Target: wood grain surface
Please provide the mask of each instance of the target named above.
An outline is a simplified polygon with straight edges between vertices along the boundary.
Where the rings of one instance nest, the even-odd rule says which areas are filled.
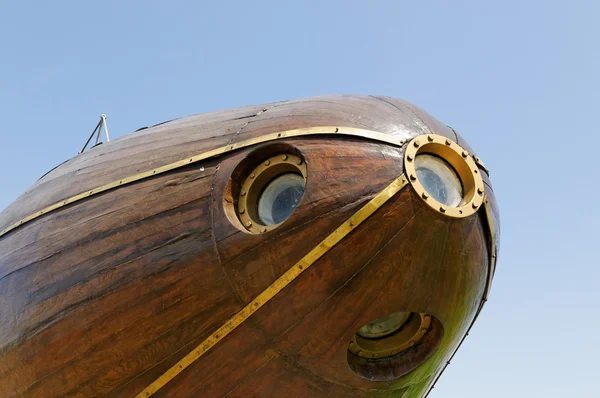
[[[46,215],[0,237],[0,397],[135,396],[260,293],[356,211],[403,172],[402,148],[357,138],[324,136],[291,138],[239,150],[91,197]],[[250,397],[345,397],[420,396],[457,346],[479,307],[489,270],[489,231],[483,210],[465,219],[450,219],[432,210],[407,186],[227,337],[159,391],[155,396]],[[416,107],[401,100],[386,97],[330,96],[249,107],[188,117],[145,129],[86,151],[51,171],[0,214],[0,229],[45,206],[103,184],[230,143],[288,129],[328,125],[359,127],[408,139],[427,132],[443,135],[469,148],[454,131]],[[230,221],[225,211],[228,184],[241,162],[286,149],[294,150],[306,160],[308,177],[304,197],[289,219],[273,231],[259,235],[249,234]],[[347,348],[351,337],[361,325],[397,310],[431,313],[443,327],[443,341],[433,355],[409,374],[383,383],[360,378],[348,365]],[[486,178],[486,190],[499,221],[490,181]]]

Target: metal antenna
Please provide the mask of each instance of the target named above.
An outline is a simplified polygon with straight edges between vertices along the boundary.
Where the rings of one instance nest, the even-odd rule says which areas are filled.
[[[85,150],[92,139],[96,134],[96,141],[94,146],[98,145],[102,142],[100,140],[101,136],[101,132],[103,128],[107,142],[111,141],[110,140],[106,119],[106,115],[102,114],[99,121],[89,137],[81,151],[79,151],[79,155],[80,154],[85,151]]]

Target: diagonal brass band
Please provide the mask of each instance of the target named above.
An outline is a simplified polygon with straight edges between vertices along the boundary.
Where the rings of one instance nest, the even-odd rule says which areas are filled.
[[[73,203],[118,187],[122,186],[208,159],[239,149],[266,142],[286,138],[314,135],[326,135],[331,134],[358,137],[400,146],[406,142],[397,136],[361,129],[349,127],[323,126],[297,129],[268,134],[224,146],[172,163],[115,181],[62,200],[31,214],[0,231],[0,237],[17,228],[41,216]]]
[[[294,265],[241,310],[231,318],[223,325],[167,371],[137,395],[136,398],[143,398],[151,396],[224,338],[294,280],[347,235],[370,216],[405,186],[409,183],[403,174],[396,179],[368,202]]]

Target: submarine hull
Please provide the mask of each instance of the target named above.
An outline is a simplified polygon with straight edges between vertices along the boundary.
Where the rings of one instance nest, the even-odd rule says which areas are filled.
[[[83,153],[50,171],[0,215],[0,230],[18,224],[0,237],[0,396],[58,397],[103,395],[114,396],[197,396],[212,397],[283,396],[314,397],[423,396],[450,359],[477,315],[490,283],[496,256],[498,212],[486,170],[480,167],[487,205],[468,217],[451,218],[430,207],[408,182],[336,243],[321,250],[326,241],[405,172],[405,150],[416,136],[441,136],[474,153],[456,132],[409,103],[388,97],[330,96],[216,112],[179,119],[139,131]],[[238,209],[245,179],[260,163],[278,156],[299,158],[306,174],[303,197],[287,220],[267,231],[250,231]],[[431,319],[423,336],[401,352],[369,358],[348,348],[363,324],[397,312],[424,314]],[[320,126],[340,126],[377,132],[398,140],[396,145],[357,135],[291,134],[252,144],[252,140],[276,133],[309,129]],[[295,266],[316,250],[320,256],[255,309],[246,310]],[[155,169],[155,175],[128,181],[133,176]],[[97,194],[93,191],[112,182],[118,184]],[[194,156],[225,148],[198,161]],[[160,168],[179,161],[177,168]],[[227,324],[226,336],[217,334]],[[69,201],[83,192],[88,196]],[[53,204],[61,206],[44,213]]]

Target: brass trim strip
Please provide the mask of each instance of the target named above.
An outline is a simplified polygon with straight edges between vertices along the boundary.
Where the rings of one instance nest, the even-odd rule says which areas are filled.
[[[486,173],[489,177],[490,173],[489,171],[483,162],[478,156],[474,155],[472,155],[474,160],[478,167],[482,168]]]
[[[31,214],[4,229],[0,233],[0,237],[17,228],[41,216],[73,203],[109,190],[135,182],[160,174],[239,149],[274,140],[302,136],[331,134],[360,137],[395,145],[402,146],[406,141],[395,136],[368,130],[349,127],[323,126],[289,130],[280,132],[272,133],[231,144],[208,151],[188,158],[118,180],[87,191],[55,203],[41,210]]]
[[[391,183],[348,219],[273,283],[262,292],[253,300],[189,353],[137,395],[136,398],[142,398],[151,396],[224,338],[289,284],[359,225],[404,187],[408,182],[403,174]]]

